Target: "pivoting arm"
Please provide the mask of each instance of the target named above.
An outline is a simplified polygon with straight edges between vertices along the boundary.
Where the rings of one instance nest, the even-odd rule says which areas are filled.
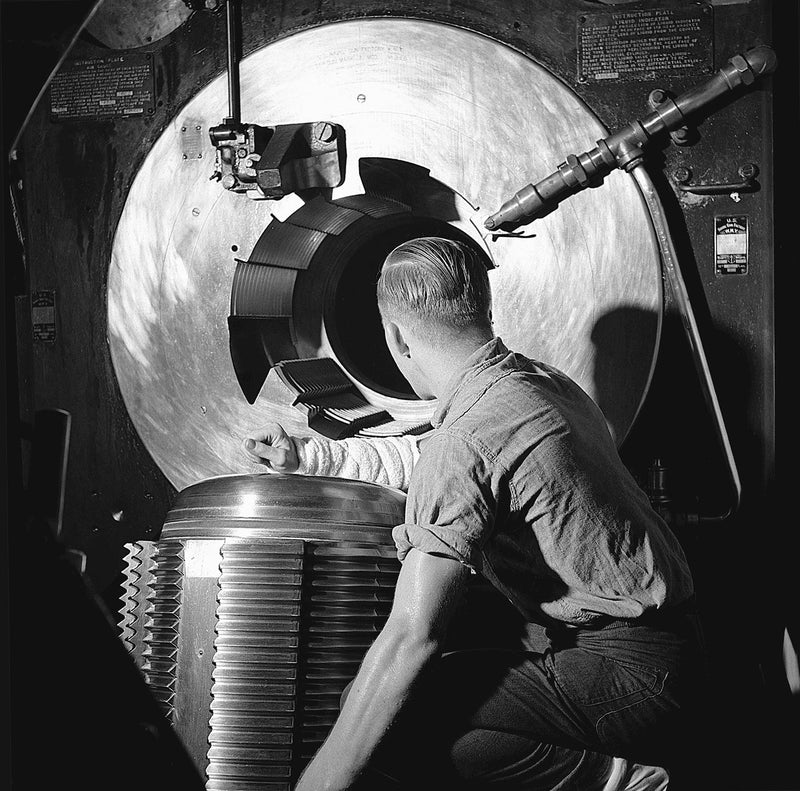
[[[651,113],[640,120],[636,120],[607,138],[599,140],[595,148],[580,155],[571,155],[551,174],[536,184],[530,184],[520,190],[484,221],[484,225],[488,230],[511,229],[550,212],[566,197],[597,182],[616,167],[629,171],[639,163],[644,155],[643,149],[653,137],[665,132],[673,132],[685,126],[689,118],[710,107],[716,100],[773,72],[778,64],[774,51],[769,46],[758,46],[743,54],[735,55],[708,81],[687,91],[674,100],[664,95]]]
[[[241,122],[241,94],[239,69],[241,32],[240,0],[220,0],[225,3],[226,22],[228,100],[228,114],[221,124],[208,129],[210,140],[216,151],[215,166],[211,178],[218,180],[226,190],[247,194],[249,198],[278,200],[291,193],[311,189],[328,189],[338,186],[343,182],[346,155],[344,130],[340,125],[326,121],[264,126]],[[195,0],[211,10],[219,10],[222,6],[214,0]]]

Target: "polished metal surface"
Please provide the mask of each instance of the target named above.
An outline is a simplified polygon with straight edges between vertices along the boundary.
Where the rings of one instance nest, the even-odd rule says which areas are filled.
[[[585,149],[608,132],[573,92],[538,64],[502,43],[467,30],[429,21],[385,18],[339,22],[308,29],[269,44],[241,62],[242,113],[253,123],[284,124],[325,118],[346,128],[348,164],[344,185],[333,191],[333,199],[364,193],[357,166],[361,158],[388,158],[423,166],[456,197],[445,207],[430,206],[430,216],[445,220],[479,242],[498,267],[491,272],[496,332],[514,349],[560,367],[575,378],[602,407],[619,442],[630,428],[649,384],[660,329],[661,285],[658,253],[647,208],[631,177],[617,171],[601,187],[576,195],[554,213],[538,221],[526,238],[484,236],[483,220],[523,183],[547,172],[570,151]],[[116,233],[108,280],[108,320],[111,355],[123,399],[143,442],[168,479],[179,489],[209,477],[250,470],[239,447],[243,436],[265,421],[280,420],[292,434],[309,435],[305,419],[269,380],[252,406],[241,393],[229,354],[227,321],[235,259],[246,259],[268,225],[288,218],[303,202],[295,195],[279,201],[253,201],[228,193],[210,180],[213,155],[183,158],[182,129],[200,127],[203,135],[226,114],[227,92],[224,74],[198,92],[157,139],[130,189]],[[407,411],[412,401],[386,398],[361,382],[364,397],[392,410]],[[316,347],[316,355],[337,358],[324,325]],[[429,412],[433,404],[414,407]]]
[[[307,539],[337,541],[352,540],[374,540],[404,520],[405,494],[386,486],[343,479],[263,473],[247,475],[230,475],[211,478],[188,487],[181,491],[167,515],[162,532],[163,539],[198,537],[223,537],[234,536]]]
[[[348,480],[270,475],[213,478],[181,491],[158,541],[128,544],[120,627],[123,640],[201,774],[205,775],[207,791],[255,788],[289,791],[304,763],[317,751],[338,714],[340,697],[389,614],[400,566],[390,528],[402,520],[405,495],[395,489]]]

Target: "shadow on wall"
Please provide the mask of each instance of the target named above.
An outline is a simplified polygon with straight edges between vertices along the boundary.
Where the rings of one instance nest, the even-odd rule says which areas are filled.
[[[590,337],[596,349],[595,364],[593,373],[597,403],[612,425],[620,425],[624,419],[636,414],[639,400],[646,391],[647,383],[645,377],[648,372],[643,371],[641,382],[632,381],[626,391],[614,386],[620,375],[619,367],[608,365],[607,360],[621,361],[623,365],[630,361],[625,377],[630,379],[630,372],[642,369],[642,361],[652,357],[654,349],[654,340],[658,337],[659,317],[656,312],[633,307],[620,307],[603,315],[596,321]],[[613,399],[605,395],[614,393]]]
[[[723,514],[732,501],[726,458],[717,438],[682,323],[677,315],[665,314],[658,354],[650,388],[634,425],[620,448],[623,460],[651,498],[658,497],[693,569],[710,670],[707,714],[698,770],[719,791],[792,790],[800,788],[795,742],[800,729],[800,692],[796,681],[798,644],[795,578],[785,515],[779,514],[773,485],[764,479],[772,476],[765,424],[754,383],[760,377],[737,339],[717,331],[705,333],[706,350],[721,409],[743,485],[742,505],[734,517],[718,522],[691,521],[686,515]],[[637,338],[625,337],[632,327],[654,328],[656,318],[625,309],[601,317],[592,336],[597,348],[596,382],[599,393],[606,392],[615,372],[603,365],[604,349],[625,344],[626,356],[643,352]],[[664,474],[665,491],[653,491],[650,473],[657,459]],[[602,403],[601,408],[613,410],[614,404]]]

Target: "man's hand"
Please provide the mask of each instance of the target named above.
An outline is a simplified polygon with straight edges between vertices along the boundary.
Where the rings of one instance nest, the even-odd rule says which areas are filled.
[[[288,435],[279,423],[269,423],[264,427],[253,432],[251,436],[245,439],[243,443],[243,449],[250,458],[278,473],[292,473],[298,470],[299,460],[293,439]]]

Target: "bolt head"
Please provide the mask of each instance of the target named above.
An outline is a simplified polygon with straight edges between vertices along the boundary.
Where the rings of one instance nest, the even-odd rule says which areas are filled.
[[[677,167],[673,172],[673,178],[677,183],[682,184],[688,182],[690,179],[692,174],[690,169],[686,167]]]
[[[744,179],[751,179],[755,178],[758,174],[759,170],[757,166],[753,163],[746,163],[739,168],[739,175]]]
[[[313,126],[312,131],[315,138],[321,142],[328,143],[335,139],[336,135],[336,131],[332,124],[325,122],[316,122]]]

